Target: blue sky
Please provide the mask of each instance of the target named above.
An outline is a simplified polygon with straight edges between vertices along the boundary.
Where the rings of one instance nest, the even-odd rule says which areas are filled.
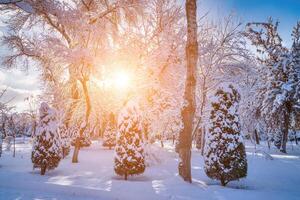
[[[291,45],[291,41],[290,36],[292,28],[300,18],[300,0],[198,0],[198,6],[199,14],[209,11],[211,18],[218,19],[233,12],[241,19],[241,21],[245,23],[250,22],[262,22],[267,20],[271,15],[274,20],[279,20],[280,24],[279,27],[279,31],[282,37],[284,42],[287,46]]]
[[[292,28],[300,18],[300,0],[198,0],[198,7],[199,15],[202,15],[208,11],[209,11],[209,18],[217,20],[233,12],[234,12],[237,17],[241,19],[244,24],[248,22],[259,22],[266,21],[271,15],[274,20],[279,20],[280,22],[279,31],[283,39],[285,45],[290,46],[291,44],[290,36]],[[16,105],[18,111],[26,109],[26,105],[23,100],[26,97],[32,94],[38,94],[40,86],[38,82],[38,73],[31,70],[30,72],[26,73],[14,70],[7,72],[0,70],[0,89],[8,87],[8,93],[5,99],[7,100],[13,98],[12,104]],[[5,55],[7,51],[5,48],[0,46],[0,61],[2,56]],[[6,29],[0,22],[0,33]],[[177,0],[181,2],[185,0]]]

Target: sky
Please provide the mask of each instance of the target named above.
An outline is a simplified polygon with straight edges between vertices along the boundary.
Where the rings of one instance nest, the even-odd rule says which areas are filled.
[[[198,15],[200,16],[209,11],[209,18],[217,20],[232,13],[238,17],[244,24],[248,22],[262,22],[267,20],[271,15],[274,20],[279,20],[280,22],[279,29],[283,42],[286,46],[291,46],[291,41],[290,36],[292,28],[300,18],[300,0],[198,0]],[[23,100],[30,95],[36,95],[40,93],[40,86],[37,72],[33,69],[31,69],[27,72],[23,72],[18,70],[11,70],[8,72],[0,69],[0,88],[7,88],[8,91],[6,97],[0,100],[1,101],[6,101],[12,99],[11,104],[16,106],[17,111],[27,110],[27,103]],[[4,47],[0,45],[0,62],[4,54],[6,54],[10,52]],[[4,25],[0,23],[0,36],[5,30]]]
[[[249,22],[265,22],[270,16],[275,20],[279,20],[279,32],[282,38],[285,45],[290,46],[292,42],[290,37],[292,28],[300,18],[300,0],[198,0],[198,12],[200,16],[202,13],[209,12],[209,17],[215,19],[219,19],[231,13],[233,13],[245,24]]]

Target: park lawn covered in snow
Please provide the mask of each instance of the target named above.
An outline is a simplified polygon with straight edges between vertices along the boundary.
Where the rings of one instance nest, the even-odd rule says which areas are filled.
[[[246,143],[248,163],[248,174],[247,178],[239,181],[231,182],[225,187],[220,186],[219,182],[209,179],[205,174],[203,168],[203,159],[199,151],[193,151],[192,158],[192,162],[193,184],[185,183],[179,176],[177,171],[178,157],[174,151],[174,147],[170,144],[166,144],[164,150],[158,146],[152,146],[153,153],[159,158],[160,162],[153,163],[142,175],[130,177],[128,181],[124,181],[122,177],[116,176],[113,169],[114,161],[113,163],[114,151],[102,147],[101,143],[97,141],[93,141],[91,147],[81,149],[79,156],[79,163],[75,164],[71,164],[71,155],[61,161],[57,169],[47,172],[45,176],[41,176],[39,169],[33,170],[30,158],[31,154],[31,144],[28,142],[22,143],[18,142],[16,156],[14,159],[11,152],[3,151],[3,155],[0,159],[0,200],[22,200],[27,199],[44,200],[77,200],[82,199],[87,200],[91,199],[104,200],[116,199],[125,200],[136,200],[147,199],[151,200],[170,199],[187,200],[191,199],[204,200],[234,200],[238,199],[249,200],[269,199],[276,200],[300,200],[300,150],[299,146],[293,146],[293,151],[289,145],[289,154],[285,154],[279,153],[274,150],[270,153],[274,159],[272,160],[266,158],[264,153],[260,153],[254,154],[254,145]],[[263,152],[262,147],[257,147],[258,152]]]

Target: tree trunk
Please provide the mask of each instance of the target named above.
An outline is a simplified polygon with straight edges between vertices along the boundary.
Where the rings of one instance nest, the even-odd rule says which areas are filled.
[[[201,146],[202,144],[201,149],[201,154],[203,157],[204,153],[205,143],[205,139],[206,131],[205,126],[202,127],[201,142]]]
[[[128,176],[127,173],[125,173],[124,178],[126,181],[128,177],[126,176]]]
[[[175,142],[175,135],[173,135],[172,138],[172,143],[174,146]]]
[[[78,158],[80,146],[80,137],[76,137],[75,146],[72,159],[72,163],[78,163]]]
[[[13,139],[14,137],[14,142],[13,140],[14,144],[13,156],[14,158],[16,154],[16,150],[15,141],[16,135],[14,133]]]
[[[256,144],[259,145],[260,143],[258,133],[256,129],[254,131],[255,141],[256,139]]]
[[[287,153],[286,148],[286,144],[288,140],[288,135],[290,120],[290,115],[291,111],[288,101],[285,106],[286,108],[286,110],[284,116],[284,121],[283,134],[281,140],[281,142],[280,151],[284,153]]]
[[[45,175],[46,170],[46,166],[44,165],[42,165],[41,168],[41,172],[40,173],[41,175]]]
[[[161,147],[164,148],[164,144],[162,138],[161,141]]]
[[[192,182],[191,171],[191,150],[192,142],[193,122],[195,110],[195,98],[196,76],[196,70],[198,55],[197,30],[197,19],[196,15],[197,13],[196,4],[196,0],[186,0],[186,5],[187,27],[187,34],[186,57],[187,64],[186,75],[186,79],[184,96],[185,104],[181,113],[183,121],[183,130],[180,131],[178,149],[180,160],[178,168],[180,176],[187,182]]]
[[[86,103],[86,107],[85,120],[84,125],[81,125],[79,133],[79,137],[76,138],[76,141],[73,155],[72,162],[73,163],[78,163],[78,158],[80,147],[80,139],[83,135],[84,132],[87,127],[89,122],[89,118],[91,110],[91,104],[89,95],[88,90],[87,84],[87,80],[82,80],[80,81],[82,85],[85,98]]]
[[[226,186],[226,184],[227,184],[223,178],[221,178],[221,184],[222,186]]]
[[[202,98],[200,110],[200,116],[198,120],[197,124],[193,131],[193,135],[195,135],[196,141],[196,146],[198,146],[202,153],[203,151],[203,150],[205,143],[203,143],[204,141],[205,135],[205,131],[202,126],[202,128],[201,131],[196,131],[198,130],[200,125],[202,122],[203,118],[203,114],[206,103],[206,89],[207,91],[206,84],[206,76],[203,75],[203,81],[201,89],[202,93]]]

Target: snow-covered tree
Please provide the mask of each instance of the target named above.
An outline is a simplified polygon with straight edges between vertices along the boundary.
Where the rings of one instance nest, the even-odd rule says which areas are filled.
[[[109,149],[116,145],[116,136],[117,132],[115,116],[113,113],[110,113],[109,118],[108,124],[104,133],[103,140],[103,146],[105,147],[109,147]]]
[[[246,45],[246,40],[243,36],[243,32],[241,30],[242,23],[238,21],[232,13],[230,15],[216,21],[212,21],[204,17],[200,17],[198,30],[199,62],[198,66],[199,72],[197,75],[197,109],[195,114],[197,121],[196,126],[194,129],[195,138],[197,142],[197,146],[201,148],[201,152],[203,155],[204,145],[200,145],[205,143],[205,127],[209,114],[206,108],[209,107],[208,103],[207,94],[215,89],[216,85],[225,80],[235,82],[240,85],[247,79],[245,75],[249,75],[248,71],[253,66],[249,67],[252,60],[256,60],[250,56],[249,50]]]
[[[299,87],[300,74],[299,55],[299,27],[298,23],[293,32],[293,45],[290,50],[282,45],[282,41],[277,30],[278,28],[278,22],[274,23],[271,18],[267,23],[248,23],[246,35],[256,47],[259,54],[258,59],[262,66],[262,70],[260,71],[261,83],[256,94],[257,98],[257,109],[261,117],[264,118],[274,134],[274,138],[275,144],[282,152],[286,153],[286,145],[288,138],[288,134],[291,124],[291,120],[299,108],[299,98],[300,94]]]
[[[139,116],[139,111],[137,107],[133,102],[129,102],[125,108],[120,112],[118,119],[118,131],[115,150],[115,164],[114,169],[117,174],[124,177],[126,181],[128,176],[129,175],[134,175],[143,173],[145,169],[144,150],[144,139],[142,131],[142,122],[140,114]]]
[[[62,150],[62,158],[65,158],[70,152],[71,141],[70,134],[67,132],[70,131],[66,128],[65,124],[61,123],[58,128],[59,133],[60,137],[60,141]]]
[[[61,150],[61,146],[60,139],[58,131],[58,125],[56,117],[55,110],[50,108],[47,103],[42,103],[39,110],[40,119],[39,122],[34,140],[32,153],[31,158],[34,168],[41,168],[41,175],[45,174],[46,170],[50,170],[57,167],[62,157]]]
[[[220,180],[222,185],[225,186],[230,181],[245,177],[247,174],[247,162],[245,148],[243,144],[240,129],[240,125],[238,113],[238,103],[240,99],[240,95],[236,89],[231,85],[225,85],[220,87],[212,98],[210,117],[210,124],[208,128],[204,153],[205,159],[205,172],[210,178]]]

